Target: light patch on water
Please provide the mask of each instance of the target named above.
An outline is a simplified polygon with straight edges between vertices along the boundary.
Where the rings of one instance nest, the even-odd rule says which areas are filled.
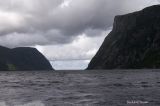
[[[16,106],[46,106],[40,101],[35,101],[33,102],[20,105],[13,105]],[[4,102],[0,102],[0,106],[10,106],[8,105]]]
[[[0,102],[0,106],[7,106],[5,102]]]

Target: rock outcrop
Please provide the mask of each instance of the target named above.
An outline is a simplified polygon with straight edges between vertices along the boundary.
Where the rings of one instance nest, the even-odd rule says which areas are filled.
[[[88,67],[88,69],[135,69],[156,68],[160,68],[160,5],[156,5],[154,6],[148,7],[140,11],[132,13],[126,15],[116,16],[114,22],[113,29],[110,33],[105,39],[102,45],[99,50],[95,56],[91,61]]]
[[[0,71],[23,71],[27,70],[25,71],[40,70],[53,70],[53,69],[48,60],[36,49],[35,48],[23,47],[11,49],[0,46]]]

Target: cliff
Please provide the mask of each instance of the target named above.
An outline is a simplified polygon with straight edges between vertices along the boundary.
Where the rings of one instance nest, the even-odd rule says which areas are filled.
[[[27,70],[25,71],[38,70],[53,70],[53,69],[49,62],[38,50],[34,48],[24,47],[11,49],[0,46],[0,71],[23,71]]]
[[[110,33],[105,39],[102,45],[97,53],[91,61],[88,67],[88,69],[133,69],[154,68],[160,68],[160,5],[156,5],[144,9],[140,11],[132,13],[126,15],[116,16],[114,20],[113,30]]]

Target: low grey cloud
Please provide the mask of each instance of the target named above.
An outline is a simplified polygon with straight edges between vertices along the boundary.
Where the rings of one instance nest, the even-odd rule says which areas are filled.
[[[92,58],[95,54],[102,43],[102,42],[106,36],[106,34],[108,34],[111,30],[112,29],[105,31],[100,34],[96,35],[92,37],[85,34],[80,35],[75,38],[77,39],[75,39],[70,43],[62,45],[56,45],[42,46],[38,46],[37,44],[36,48],[45,55],[48,59],[53,60],[60,60],[58,59],[62,60],[77,59],[88,59],[88,60]]]
[[[156,4],[159,2],[155,0],[116,0],[4,0],[0,2],[0,45],[11,47],[25,46],[44,45],[56,45],[69,43],[74,41],[79,35],[84,33],[90,37],[99,35],[101,32],[105,31],[112,26],[113,20],[115,15],[119,15],[139,10],[150,5]]]

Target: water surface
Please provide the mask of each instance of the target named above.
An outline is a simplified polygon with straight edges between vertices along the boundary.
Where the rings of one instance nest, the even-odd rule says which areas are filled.
[[[160,106],[160,70],[108,70],[109,71],[78,72],[44,72],[36,72],[38,71],[32,72],[0,72],[0,106],[129,106],[135,106],[138,104],[129,104],[129,102],[136,101],[149,102],[143,105],[148,106]]]

